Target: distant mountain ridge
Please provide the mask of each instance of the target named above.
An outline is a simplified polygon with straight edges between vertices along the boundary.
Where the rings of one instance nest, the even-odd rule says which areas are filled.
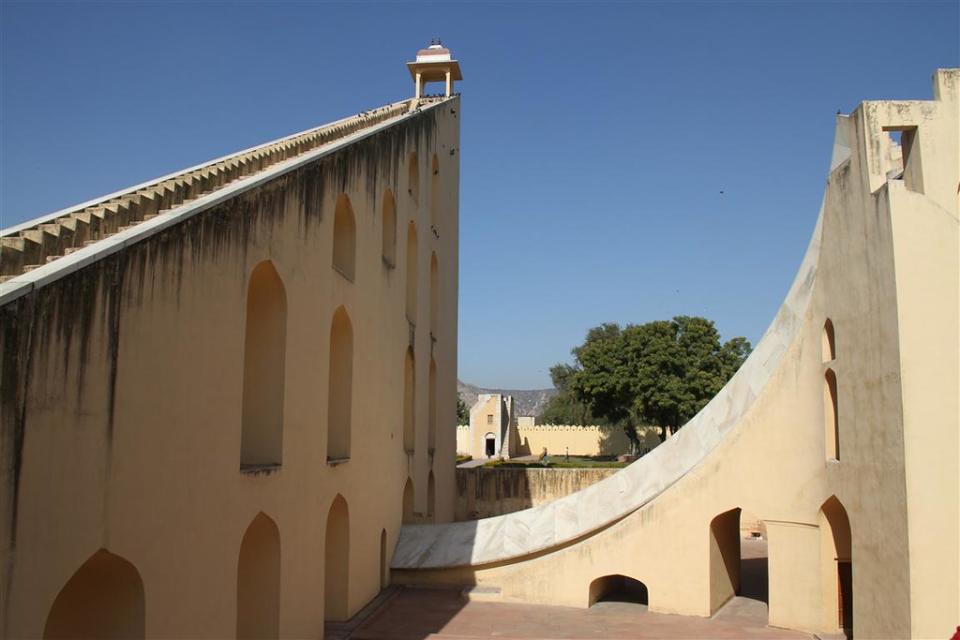
[[[539,416],[551,398],[557,394],[557,389],[521,390],[495,389],[481,388],[471,384],[462,382],[458,378],[458,393],[468,408],[472,407],[477,401],[479,394],[497,394],[510,395],[514,397],[516,416]]]

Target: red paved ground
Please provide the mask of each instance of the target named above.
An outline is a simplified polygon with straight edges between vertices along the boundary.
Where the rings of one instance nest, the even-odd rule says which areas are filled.
[[[501,640],[564,639],[632,639],[655,638],[675,639],[812,638],[805,634],[766,627],[763,620],[733,615],[716,617],[712,619],[651,613],[642,605],[612,602],[599,604],[587,609],[487,602],[465,602],[458,591],[437,589],[403,589],[369,620],[350,636],[354,639],[440,640],[494,638]]]
[[[500,640],[592,639],[635,640],[650,638],[700,640],[705,639],[765,639],[812,638],[808,634],[767,627],[767,594],[766,541],[745,539],[742,543],[742,597],[735,597],[711,619],[706,618],[650,613],[644,605],[622,602],[601,602],[588,609],[476,601],[466,602],[458,589],[400,589],[393,594],[383,594],[387,602],[371,607],[372,613],[362,622],[356,619],[350,628],[328,629],[328,638],[351,638],[357,640],[475,640],[493,638]]]

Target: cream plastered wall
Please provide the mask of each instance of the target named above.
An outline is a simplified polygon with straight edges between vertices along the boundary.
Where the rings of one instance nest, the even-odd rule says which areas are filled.
[[[516,428],[520,445],[518,455],[540,455],[545,447],[550,455],[565,455],[569,447],[569,455],[584,456],[617,455],[630,453],[630,442],[621,428],[605,428],[594,425],[583,426],[577,425],[535,425],[531,417],[520,417]],[[469,425],[458,425],[456,429],[457,452],[475,457],[482,455],[482,451],[478,453],[471,438],[471,431]],[[641,428],[638,432],[640,435],[641,449],[651,450],[661,442],[654,428]]]
[[[826,519],[822,506],[837,498],[849,519],[853,585],[853,633],[861,638],[950,637],[959,618],[957,412],[958,258],[958,70],[940,70],[934,76],[934,101],[867,102],[848,116],[838,116],[836,144],[815,243],[820,245],[817,270],[812,271],[812,296],[790,346],[757,397],[720,444],[658,496],[619,520],[555,547],[474,566],[394,570],[396,581],[498,585],[504,600],[586,607],[591,580],[609,574],[627,574],[647,584],[651,611],[710,616],[732,593],[710,522],[730,509],[742,508],[764,522],[769,544],[769,624],[817,632],[838,632],[837,549],[825,540],[846,538],[839,521]],[[889,152],[885,127],[916,129],[902,179],[888,179]],[[839,460],[828,453],[824,386],[828,368],[837,379]],[[834,326],[835,354],[824,354],[823,331],[828,318]],[[439,550],[423,555],[427,567]]]
[[[545,448],[549,455],[565,455],[569,447],[569,455],[588,456],[615,456],[629,453],[631,448],[630,441],[621,427],[606,428],[595,426],[561,425],[538,425],[520,424],[517,429],[521,446],[521,454],[539,455]],[[641,449],[650,450],[659,444],[660,440],[653,428],[642,428],[638,430]]]
[[[417,510],[426,513],[428,475],[435,475],[437,521],[451,520],[454,508],[454,433],[438,428],[435,453],[428,454],[428,382],[431,354],[437,365],[437,424],[455,421],[458,256],[459,98],[452,98],[331,155],[274,179],[22,297],[2,308],[4,498],[3,631],[6,638],[39,637],[55,597],[81,565],[101,548],[122,557],[137,569],[145,592],[145,630],[147,637],[222,638],[237,634],[238,553],[245,531],[261,511],[277,525],[280,543],[279,636],[323,637],[325,590],[325,536],[328,514],[337,495],[344,497],[349,516],[348,574],[332,577],[345,591],[351,616],[376,595],[381,585],[381,532],[386,531],[387,564],[400,529],[403,483],[413,478]],[[240,472],[241,421],[247,281],[255,265],[269,259],[286,289],[286,327],[281,468],[255,473]],[[343,305],[353,330],[352,425],[349,462],[331,466],[326,452],[329,342],[333,313]],[[356,269],[352,282],[331,267],[333,211],[338,196],[348,195],[356,220]],[[412,341],[416,355],[416,447],[412,457],[403,450],[401,415],[405,350]],[[419,234],[417,327],[405,319],[406,228],[413,220]],[[387,189],[394,192],[397,210],[396,267],[391,269],[381,258],[382,208]],[[439,264],[439,324],[429,335],[431,253]],[[430,228],[431,161],[438,160],[438,224]],[[410,196],[408,162],[414,156],[419,167],[419,201]]]

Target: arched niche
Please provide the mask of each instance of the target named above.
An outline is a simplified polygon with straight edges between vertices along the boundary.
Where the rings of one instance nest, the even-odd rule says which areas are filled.
[[[415,446],[416,412],[416,382],[415,359],[412,347],[408,347],[405,352],[404,365],[403,419],[403,445],[406,452],[413,453]]]
[[[429,370],[428,391],[428,451],[432,453],[436,448],[438,407],[437,386],[437,366],[435,360],[431,357]]]
[[[396,264],[397,220],[396,205],[393,193],[389,188],[384,193],[382,209],[382,261],[389,268],[394,268]]]
[[[418,289],[418,238],[416,226],[413,222],[409,222],[407,231],[406,266],[406,313],[408,320],[415,325],[417,321]]]
[[[823,395],[824,417],[824,429],[826,456],[827,460],[839,460],[840,447],[839,442],[838,388],[836,374],[832,369],[826,369],[824,376],[824,390]]]
[[[241,469],[278,465],[282,463],[282,440],[286,331],[286,296],[284,286],[272,262],[266,260],[256,265],[251,273],[247,290],[245,336],[243,359],[243,386],[241,438]]]
[[[819,514],[819,521],[821,544],[821,558],[823,621],[824,629],[832,632],[841,631],[849,638],[853,637],[854,617],[854,595],[852,541],[851,525],[846,509],[836,496],[831,496],[821,507]]]
[[[404,486],[402,500],[402,522],[405,524],[414,522],[414,488],[412,479],[408,477]]]
[[[429,518],[433,518],[435,514],[436,492],[436,486],[434,472],[431,470],[428,475],[428,485],[427,489],[428,493],[427,497],[428,501],[427,509],[428,509],[427,514]]]
[[[144,586],[138,570],[128,561],[102,548],[86,560],[61,589],[49,611],[43,634],[45,638],[112,638],[121,639],[145,637],[145,605]]]
[[[279,638],[279,630],[281,551],[279,529],[272,519],[260,512],[249,525],[242,539],[238,560],[237,587],[237,614],[236,630],[237,638]]]
[[[439,160],[437,155],[433,153],[431,165],[430,188],[430,204],[431,224],[435,232],[439,234],[440,220],[440,197],[440,173]]]
[[[620,574],[611,574],[594,579],[589,586],[588,605],[592,606],[599,602],[624,602],[645,605],[649,604],[648,590],[644,583],[634,578]]]
[[[334,218],[332,264],[334,269],[350,281],[354,281],[355,273],[356,245],[356,227],[354,213],[349,198],[345,195],[340,195],[337,200]]]
[[[408,180],[407,189],[409,195],[415,203],[419,203],[419,195],[420,183],[418,157],[416,152],[411,152],[408,156],[408,170],[407,174]]]
[[[833,361],[836,357],[836,347],[834,326],[831,319],[827,318],[824,324],[822,332],[822,359],[824,363]]]
[[[431,335],[435,340],[438,336],[439,324],[439,314],[440,276],[437,256],[435,252],[431,254],[430,273],[430,329]]]
[[[330,335],[329,370],[328,386],[327,455],[328,460],[344,460],[350,457],[352,417],[353,347],[354,342],[352,324],[345,308],[342,306],[337,309],[332,318]]]
[[[325,621],[343,621],[349,619],[349,573],[350,533],[349,512],[346,500],[339,493],[334,500],[328,513],[325,540],[325,590],[324,594],[325,610]]]

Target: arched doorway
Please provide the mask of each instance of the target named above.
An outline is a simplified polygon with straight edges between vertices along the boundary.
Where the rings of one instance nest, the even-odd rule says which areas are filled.
[[[487,433],[484,437],[484,452],[487,458],[492,457],[496,454],[496,438],[495,434],[491,433]]]
[[[92,555],[71,577],[57,596],[49,612],[44,630],[44,638],[145,638],[145,603],[143,582],[137,569],[129,561],[102,549]]]
[[[712,615],[734,597],[739,597],[738,609],[748,610],[760,616],[767,616],[768,594],[768,570],[767,543],[763,535],[765,528],[760,519],[735,507],[714,517],[710,524],[709,543],[710,579],[710,608]]]
[[[850,522],[846,510],[836,496],[831,496],[821,507],[819,518],[821,542],[822,591],[825,629],[832,631],[842,629],[847,638],[853,638],[853,584],[852,539]]]
[[[325,621],[343,621],[349,618],[348,594],[349,582],[349,555],[350,551],[349,528],[349,511],[345,499],[338,494],[332,504],[328,514],[325,541],[325,588],[324,592],[325,608]]]
[[[598,578],[590,582],[588,606],[592,606],[600,602],[618,602],[648,605],[648,591],[646,585],[640,581],[625,575],[614,574]]]
[[[249,525],[242,539],[238,561],[237,588],[237,638],[277,638],[279,634],[280,580],[280,541],[278,528],[272,519],[260,512]]]

